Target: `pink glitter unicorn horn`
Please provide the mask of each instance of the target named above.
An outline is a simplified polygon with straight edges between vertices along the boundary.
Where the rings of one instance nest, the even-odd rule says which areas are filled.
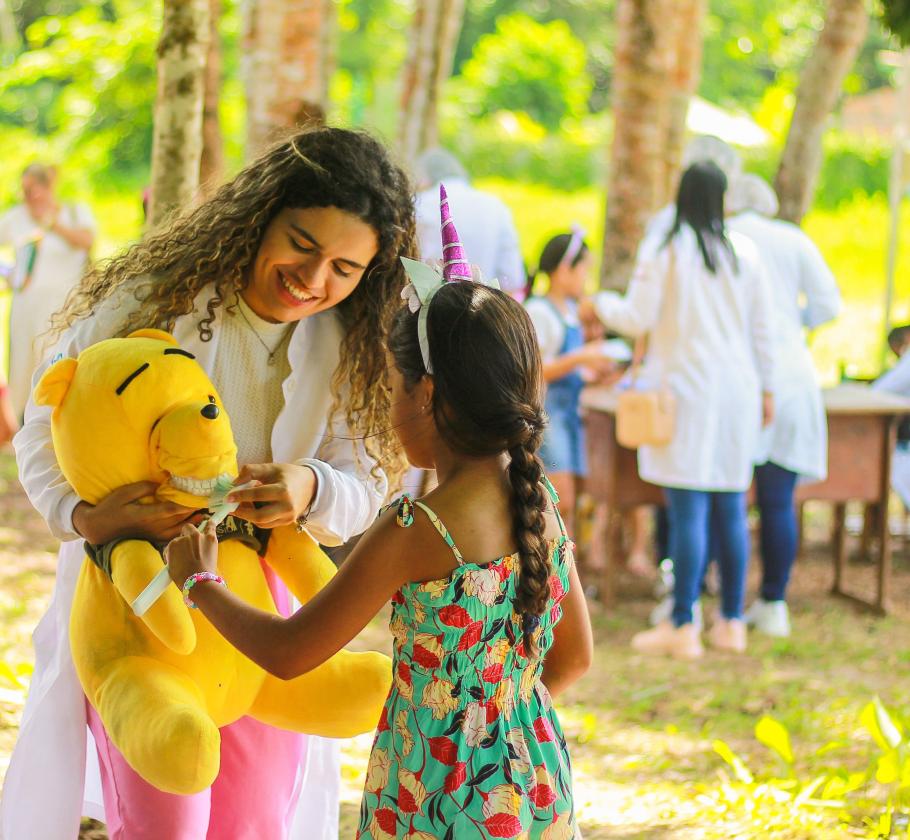
[[[443,276],[445,282],[473,281],[472,269],[467,259],[452,218],[449,206],[447,194],[444,185],[440,183],[440,207],[443,262]]]

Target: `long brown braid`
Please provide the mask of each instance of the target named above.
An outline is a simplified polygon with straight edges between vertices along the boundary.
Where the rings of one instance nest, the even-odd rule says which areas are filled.
[[[413,194],[407,177],[379,142],[364,132],[324,127],[299,132],[272,147],[224,186],[209,200],[136,243],[124,253],[89,270],[55,318],[51,329],[58,332],[95,312],[98,306],[116,292],[128,291],[138,303],[118,333],[122,336],[141,326],[172,330],[177,319],[192,312],[195,297],[203,288],[213,288],[197,327],[203,341],[211,340],[216,311],[247,285],[250,271],[266,228],[278,213],[285,208],[337,207],[364,221],[376,231],[380,247],[354,292],[336,307],[345,329],[338,366],[332,381],[332,416],[342,412],[354,435],[364,438],[367,451],[389,474],[399,472],[402,461],[391,435],[384,349],[389,322],[397,306],[405,277],[398,257],[417,255]]]
[[[514,536],[521,561],[514,607],[523,620],[524,645],[529,654],[534,651],[532,636],[549,601],[551,566],[545,534],[547,501],[542,483],[543,467],[537,455],[545,425],[542,401],[542,368],[534,328],[522,306],[502,292],[473,283],[446,284],[433,297],[428,315],[428,338],[434,373],[433,409],[435,423],[443,439],[456,452],[472,457],[487,457],[507,452],[511,459],[508,471],[512,492],[511,502]],[[417,331],[417,314],[403,308],[396,315],[390,335],[390,349],[407,388],[412,388],[427,373],[420,350]]]

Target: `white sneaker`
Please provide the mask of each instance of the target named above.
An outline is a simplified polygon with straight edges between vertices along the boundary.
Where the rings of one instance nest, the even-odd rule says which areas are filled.
[[[744,616],[745,622],[749,625],[754,626],[756,630],[770,636],[784,638],[789,637],[791,633],[791,627],[788,607],[785,601],[765,601],[759,598],[749,607]]]
[[[649,622],[652,626],[656,626],[664,621],[669,621],[672,615],[674,603],[674,599],[672,594],[666,597],[653,608],[649,616]],[[693,606],[693,623],[699,631],[703,629],[703,616],[701,602],[697,600]]]

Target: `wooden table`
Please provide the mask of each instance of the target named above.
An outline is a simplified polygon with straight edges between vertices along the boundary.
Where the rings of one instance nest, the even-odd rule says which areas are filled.
[[[834,573],[832,592],[883,614],[888,612],[891,569],[891,549],[887,513],[879,517],[876,526],[878,545],[875,556],[877,575],[875,600],[869,602],[844,590],[844,575],[846,564],[845,516],[847,501],[878,503],[886,513],[890,489],[891,461],[898,418],[910,413],[910,400],[870,389],[863,385],[847,384],[823,391],[829,430],[829,476],[824,482],[797,485],[797,501],[822,500],[834,503],[833,541]],[[622,514],[639,505],[664,504],[662,489],[641,480],[638,474],[636,453],[619,445],[615,437],[616,391],[601,387],[589,387],[582,394],[582,406],[587,430],[589,465],[588,489],[596,500],[594,531],[590,548],[592,554],[606,558],[599,592],[606,601],[614,596],[617,560],[622,554]]]

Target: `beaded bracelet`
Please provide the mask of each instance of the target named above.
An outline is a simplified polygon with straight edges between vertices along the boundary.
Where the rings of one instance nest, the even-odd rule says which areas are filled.
[[[226,587],[227,585],[223,577],[211,572],[200,572],[190,575],[186,580],[182,588],[184,603],[191,608],[196,609],[197,605],[192,600],[189,594],[191,589],[198,583],[204,581],[212,581]]]

